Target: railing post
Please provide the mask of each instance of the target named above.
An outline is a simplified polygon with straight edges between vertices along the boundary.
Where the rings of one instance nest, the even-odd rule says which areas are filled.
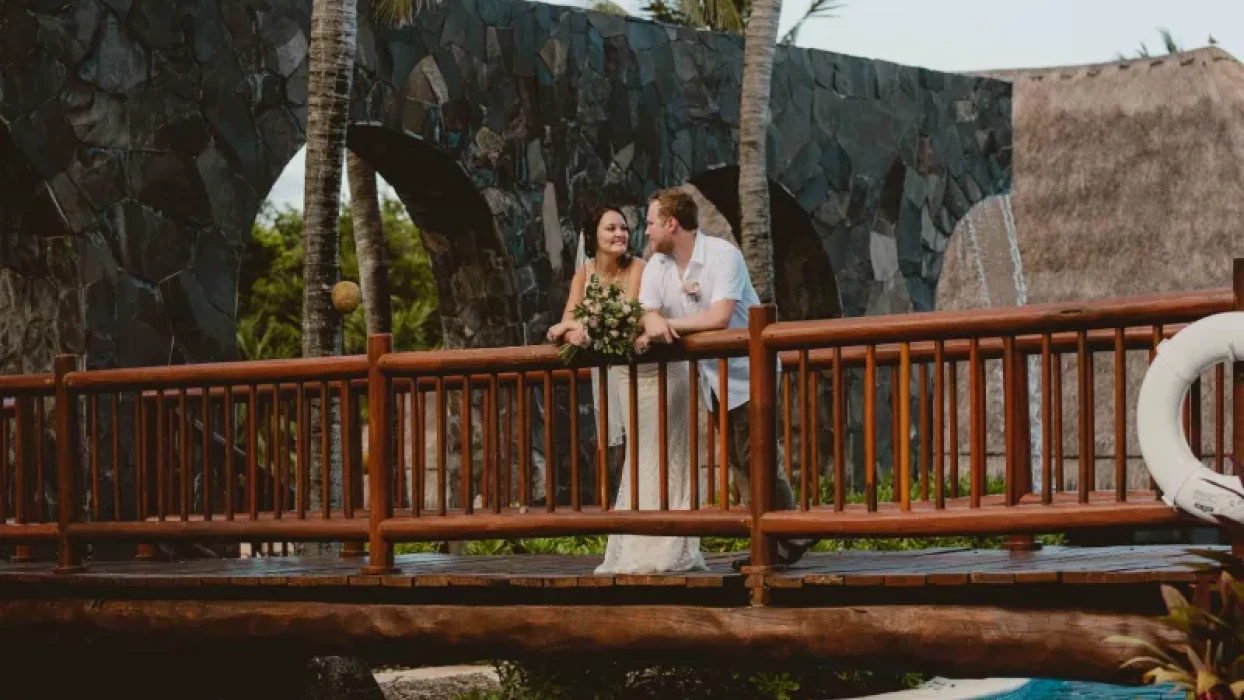
[[[62,354],[55,357],[54,364],[57,462],[57,516],[58,550],[56,573],[75,573],[83,570],[80,553],[68,536],[68,527],[76,520],[78,501],[77,476],[79,452],[79,424],[76,397],[70,395],[65,379],[68,374],[77,369],[77,356]]]
[[[749,566],[747,572],[752,592],[752,605],[766,605],[768,596],[763,580],[764,575],[775,568],[777,550],[774,538],[764,535],[761,526],[762,516],[773,509],[775,479],[778,466],[776,438],[776,421],[775,398],[778,380],[776,353],[766,347],[761,336],[763,329],[777,320],[777,310],[773,304],[753,306],[749,311],[749,352],[750,374],[749,422],[750,440],[750,509],[752,520]],[[719,397],[719,410],[726,411],[728,405],[726,397]]]
[[[393,427],[389,417],[392,403],[391,381],[379,371],[378,360],[392,350],[392,334],[369,335],[367,347],[368,365],[369,448],[368,465],[370,517],[369,526],[369,550],[368,565],[362,568],[363,574],[376,575],[395,572],[393,548],[381,537],[380,524],[392,516],[392,502],[389,483],[389,471],[391,462]]]
[[[343,492],[348,490],[349,497],[342,500],[350,502],[351,510],[346,513],[346,517],[353,517],[353,508],[359,507],[363,501],[362,482],[363,468],[361,442],[361,420],[358,395],[350,387],[350,380],[343,380],[343,390],[339,393],[342,399],[341,414],[343,462],[353,466],[348,472],[349,480],[343,479]],[[362,558],[365,554],[362,541],[350,541],[343,543],[339,558]]]
[[[1244,459],[1244,362],[1233,362],[1232,371],[1232,452],[1235,459]],[[1234,258],[1233,263],[1233,278],[1234,310],[1244,312],[1244,258]],[[1244,541],[1232,538],[1232,554],[1238,557],[1244,556]]]
[[[35,429],[35,410],[34,401],[43,401],[43,396],[33,398],[19,395],[16,400],[14,426],[14,519],[17,524],[29,523],[31,511],[36,505],[29,497],[30,489],[28,485],[35,479],[31,473],[30,462],[38,452],[35,448],[35,441],[43,438]],[[19,544],[14,547],[11,559],[12,563],[28,563],[36,560],[33,547],[28,544]],[[43,493],[38,489],[34,489],[35,493]]]
[[[1028,388],[1027,355],[1014,349],[1014,338],[1008,337],[1004,339],[1004,372],[1006,411],[1006,491],[1007,505],[1018,505],[1023,496],[1032,492],[1030,434]],[[1042,546],[1032,534],[1018,534],[1008,536],[1003,546],[1011,552],[1040,550]]]

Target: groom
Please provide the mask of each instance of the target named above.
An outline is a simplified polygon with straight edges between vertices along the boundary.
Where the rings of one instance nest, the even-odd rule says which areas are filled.
[[[682,190],[672,188],[657,192],[649,200],[646,227],[654,253],[642,275],[639,300],[646,312],[643,318],[644,332],[637,344],[642,352],[649,342],[675,342],[681,335],[705,331],[748,327],[748,308],[760,304],[739,249],[727,241],[703,235],[699,230],[697,205],[692,197]],[[750,434],[747,402],[750,396],[748,356],[728,360],[728,394],[724,399],[728,429],[723,439],[728,443],[728,463],[745,502],[749,499]],[[717,359],[699,361],[702,388],[714,421],[717,425],[722,401]],[[778,540],[779,563],[786,565],[796,563],[815,541]],[[787,510],[795,508],[792,490],[782,469],[777,469],[774,509]]]

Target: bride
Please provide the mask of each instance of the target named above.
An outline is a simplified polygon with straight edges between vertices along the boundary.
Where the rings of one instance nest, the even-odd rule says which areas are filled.
[[[620,284],[630,299],[637,299],[644,262],[629,256],[629,229],[621,212],[610,206],[595,211],[584,226],[584,253],[587,260],[576,270],[562,322],[550,329],[548,339],[553,342],[585,343],[584,328],[572,318],[575,306],[583,300],[588,277],[595,276],[599,284]],[[614,509],[631,510],[631,442],[638,443],[638,490],[640,511],[660,509],[660,444],[655,434],[659,414],[657,365],[636,365],[638,423],[629,428],[634,431],[641,425],[650,428],[627,443]],[[610,535],[603,563],[596,570],[596,574],[647,574],[708,569],[699,548],[699,538]],[[670,510],[689,510],[691,468],[689,456],[689,397],[688,364],[679,362],[667,364],[667,443],[668,501]],[[629,417],[630,367],[616,366],[608,369],[609,433],[610,445],[621,440],[622,422]]]

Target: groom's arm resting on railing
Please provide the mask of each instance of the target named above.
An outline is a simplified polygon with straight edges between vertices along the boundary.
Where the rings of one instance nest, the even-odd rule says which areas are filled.
[[[726,329],[738,302],[734,299],[722,299],[715,302],[706,310],[693,315],[668,320],[669,327],[680,335],[700,332]]]
[[[681,335],[701,332],[726,329],[738,302],[733,299],[722,299],[712,304],[707,310],[687,317],[668,319],[655,310],[647,310],[642,320],[643,334],[646,339],[653,342],[671,343],[680,339]]]

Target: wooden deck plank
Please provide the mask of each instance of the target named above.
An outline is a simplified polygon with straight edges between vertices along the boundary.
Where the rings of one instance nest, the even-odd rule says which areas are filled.
[[[65,576],[53,575],[51,562],[16,564],[0,562],[0,583],[33,584],[53,581],[70,586],[96,587],[105,586],[190,588],[239,586],[252,587],[344,588],[366,586],[397,588],[645,588],[654,589],[743,587],[743,576],[730,567],[740,553],[706,554],[709,571],[650,575],[596,575],[600,556],[527,555],[460,556],[444,554],[410,554],[397,557],[397,573],[384,576],[360,575],[361,559],[274,557],[143,562],[136,561],[88,562],[87,572]],[[912,551],[869,551],[811,552],[793,568],[764,576],[765,583],[777,589],[813,586],[877,586],[1051,584],[1100,584],[1195,581],[1197,574],[1193,564],[1204,561],[1188,553],[1186,546],[1159,545],[1116,547],[1050,547],[1033,552],[947,548]]]

